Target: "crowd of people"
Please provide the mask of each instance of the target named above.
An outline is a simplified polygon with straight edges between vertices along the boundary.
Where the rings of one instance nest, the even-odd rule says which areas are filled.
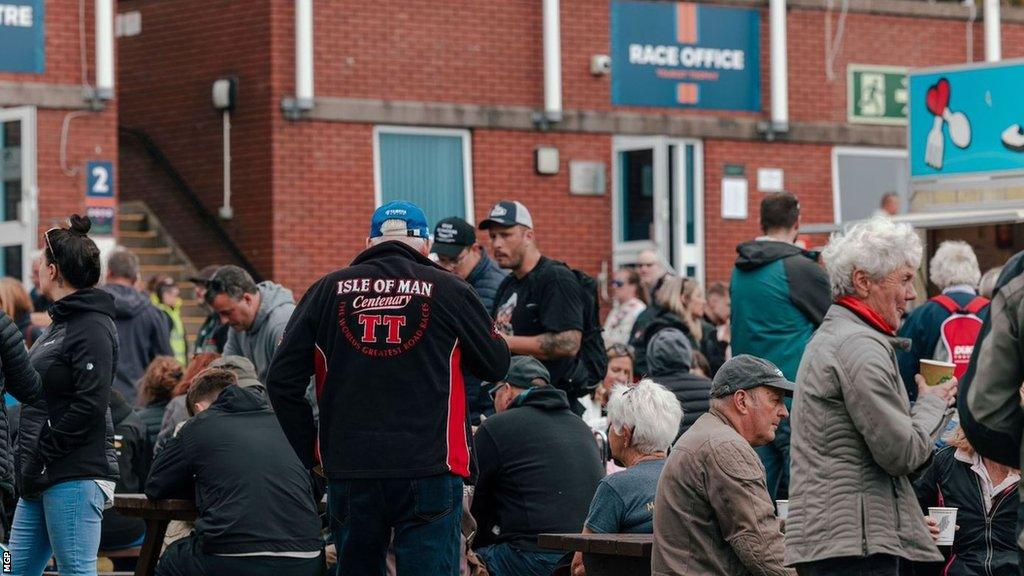
[[[586,575],[588,556],[542,548],[537,537],[543,533],[653,534],[652,574],[888,574],[1009,574],[1020,570],[1016,536],[1024,371],[1018,336],[1024,298],[1024,256],[983,275],[968,243],[944,242],[926,266],[937,295],[917,306],[923,245],[913,229],[881,215],[833,236],[821,252],[800,244],[800,201],[789,192],[766,195],[760,206],[761,236],[740,245],[730,281],[707,286],[675,273],[653,249],[612,274],[605,291],[593,277],[545,255],[528,207],[517,201],[499,201],[476,227],[458,217],[443,218],[431,229],[420,207],[392,201],[373,212],[365,250],[348,266],[321,277],[296,302],[290,290],[231,265],[206,267],[190,278],[209,315],[188,347],[178,283],[160,275],[143,284],[136,255],[119,248],[107,258],[105,283],[87,217],[47,231],[30,294],[13,278],[0,281],[0,366],[8,408],[0,414],[0,480],[13,574],[38,576],[52,560],[62,575],[96,575],[98,555],[138,547],[147,526],[112,509],[115,492],[196,500],[196,522],[172,524],[156,574],[276,575],[353,574]],[[948,546],[945,521],[930,510],[956,509],[956,536]],[[920,365],[931,362],[948,370],[943,379],[928,382]]]

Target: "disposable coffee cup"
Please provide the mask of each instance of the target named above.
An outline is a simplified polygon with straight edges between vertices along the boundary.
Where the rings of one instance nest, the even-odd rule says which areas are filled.
[[[788,518],[789,500],[783,499],[776,499],[776,505],[777,517],[781,520],[785,520]]]
[[[937,522],[940,531],[935,544],[942,546],[951,546],[954,540],[956,527],[957,508],[943,507],[928,507],[929,516]]]
[[[934,386],[942,384],[953,377],[955,366],[953,363],[922,359],[920,362],[920,373],[925,380],[928,386]]]

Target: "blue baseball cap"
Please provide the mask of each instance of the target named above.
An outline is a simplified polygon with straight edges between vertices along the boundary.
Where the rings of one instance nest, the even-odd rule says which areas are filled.
[[[383,205],[376,209],[372,217],[369,237],[374,238],[382,236],[405,236],[425,238],[429,238],[429,229],[424,212],[413,203],[405,201],[394,201]],[[396,227],[382,230],[383,224],[387,221],[396,221],[401,221],[405,223],[405,228]]]

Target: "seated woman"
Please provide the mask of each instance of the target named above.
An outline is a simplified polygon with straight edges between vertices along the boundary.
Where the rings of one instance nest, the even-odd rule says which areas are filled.
[[[616,386],[608,400],[609,442],[615,462],[626,469],[600,480],[581,533],[653,533],[653,505],[658,482],[667,456],[667,451],[676,436],[683,414],[682,409],[674,394],[651,380],[645,379],[632,388]],[[582,554],[577,552],[573,560],[573,575],[580,576],[584,574]]]
[[[943,576],[960,576],[988,574],[1017,574],[1019,561],[1016,543],[1017,489],[1020,479],[1020,472],[983,457],[974,451],[961,429],[957,426],[949,445],[936,453],[931,464],[915,482],[914,487],[923,511],[935,506],[957,508],[957,530],[949,559],[942,570]]]
[[[609,393],[617,385],[630,386],[633,382],[634,350],[626,344],[612,344],[606,350],[608,365],[605,378],[590,394],[579,399],[584,408],[583,419],[593,430],[603,432],[607,429],[607,419],[605,415],[605,410]]]

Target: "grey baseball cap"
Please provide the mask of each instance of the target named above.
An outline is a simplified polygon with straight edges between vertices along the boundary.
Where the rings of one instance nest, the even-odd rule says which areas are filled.
[[[492,392],[503,383],[508,383],[516,388],[527,389],[535,387],[533,381],[537,379],[542,379],[545,383],[550,384],[550,376],[548,371],[542,363],[533,357],[527,356],[514,356],[511,360],[508,372],[504,379],[495,383],[491,388]]]
[[[212,361],[209,367],[229,370],[237,376],[239,387],[257,387],[262,390],[265,390],[265,386],[258,380],[258,376],[255,368],[253,364],[248,358],[234,355],[227,355]]]
[[[716,374],[712,383],[710,394],[711,398],[718,398],[730,395],[740,390],[747,390],[762,386],[772,387],[783,391],[788,395],[792,395],[796,386],[793,382],[787,380],[781,370],[770,361],[745,354],[734,357],[723,365]]]

